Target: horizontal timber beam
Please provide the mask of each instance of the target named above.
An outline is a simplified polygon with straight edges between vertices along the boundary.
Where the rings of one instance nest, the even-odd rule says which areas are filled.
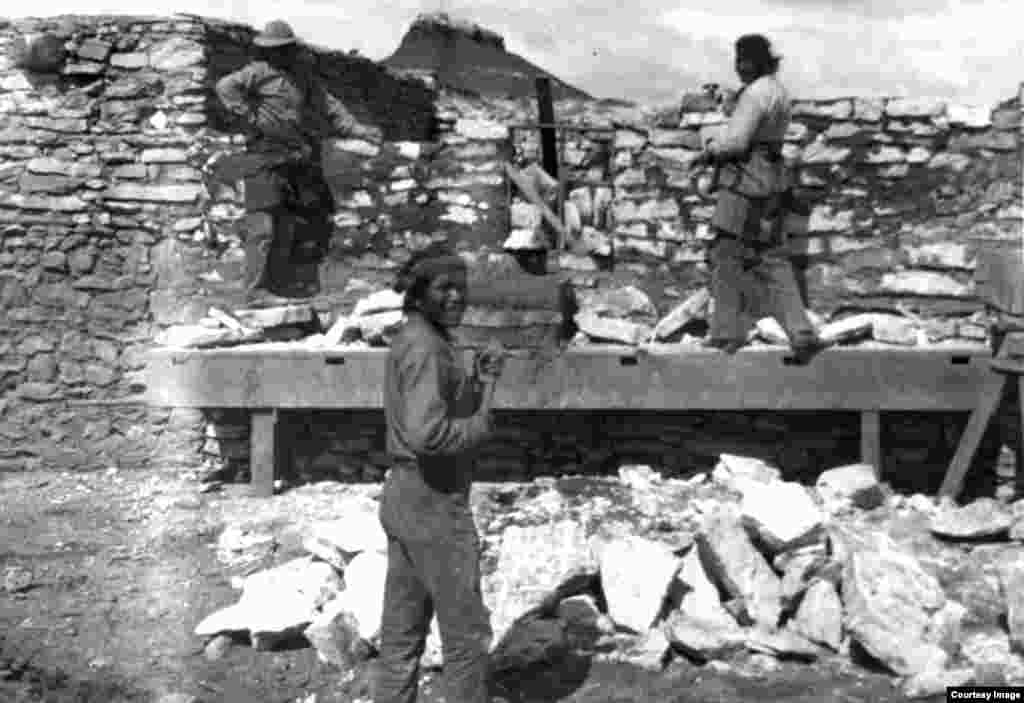
[[[714,350],[641,350],[612,346],[573,348],[549,362],[516,356],[509,357],[496,394],[496,407],[513,410],[704,410],[969,411],[976,405],[991,355],[983,346],[880,349],[851,347],[829,349],[804,366],[788,364],[789,351],[778,348],[747,349],[731,356]],[[254,345],[213,350],[159,349],[150,353],[146,369],[147,401],[154,406],[308,409],[381,409],[387,349],[319,350]]]

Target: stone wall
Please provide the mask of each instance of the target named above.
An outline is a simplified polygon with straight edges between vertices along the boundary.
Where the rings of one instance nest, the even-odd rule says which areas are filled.
[[[197,322],[212,305],[229,311],[241,304],[240,196],[233,186],[213,181],[210,166],[221,154],[241,148],[242,136],[210,99],[212,81],[246,60],[252,29],[197,19],[89,18],[0,23],[0,305],[8,330],[0,339],[0,469],[125,466],[206,456],[212,463],[244,468],[249,441],[244,413],[147,410],[137,403],[143,354],[161,328]],[[815,202],[812,236],[805,244],[812,307],[825,316],[846,307],[904,304],[929,320],[931,337],[984,338],[970,284],[975,237],[1019,238],[1021,225],[1020,116],[1016,99],[992,111],[916,102],[843,100],[799,104],[785,155],[799,165],[801,191]],[[388,284],[394,267],[425,241],[443,237],[469,253],[498,252],[511,227],[535,227],[537,214],[521,204],[509,209],[502,162],[535,158],[535,138],[510,136],[507,123],[533,119],[530,104],[436,95],[428,82],[404,77],[347,53],[319,52],[320,73],[360,118],[384,128],[385,144],[340,139],[327,145],[326,168],[339,202],[331,250],[319,273],[323,292],[314,303],[326,323],[347,312],[357,299]],[[611,184],[575,187],[570,200],[589,236],[610,238],[613,255],[564,254],[559,259],[585,294],[633,285],[651,298],[643,313],[653,319],[708,280],[702,252],[711,204],[687,166],[694,154],[685,143],[723,118],[705,105],[667,116],[610,103],[559,103],[558,118],[613,128],[610,133],[584,133],[567,147],[574,176]],[[502,419],[502,438],[484,454],[484,472],[492,476],[534,475],[564,470],[602,470],[623,461],[648,460],[678,471],[703,467],[718,451],[776,452],[784,436],[787,456],[775,458],[797,473],[857,455],[856,418],[760,417],[724,414],[683,417],[606,413],[561,416],[554,434],[547,416],[509,415]],[[380,413],[329,413],[293,417],[302,447],[295,463],[300,473],[374,479],[384,466]],[[67,43],[69,58],[59,75],[28,74],[13,65],[17,36],[52,30]],[[958,420],[945,417],[927,425],[891,425],[892,446],[902,462],[929,459],[936,431],[947,437]]]

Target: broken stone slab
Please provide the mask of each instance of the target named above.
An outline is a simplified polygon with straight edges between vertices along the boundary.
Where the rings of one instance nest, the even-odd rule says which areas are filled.
[[[626,286],[615,288],[580,292],[580,307],[582,312],[611,318],[637,320],[645,322],[652,321],[657,316],[657,311],[648,295],[640,289],[634,286]]]
[[[836,651],[841,647],[843,612],[840,597],[835,587],[830,581],[820,579],[814,581],[806,590],[795,616],[789,623],[789,628],[810,641]]]
[[[955,669],[940,669],[925,671],[909,677],[904,680],[900,687],[903,694],[910,699],[919,699],[932,698],[946,694],[949,687],[959,687],[971,685],[975,679],[975,672],[973,668],[957,668]]]
[[[359,624],[355,617],[347,610],[346,604],[343,600],[335,599],[324,606],[322,611],[316,615],[302,633],[313,646],[320,661],[335,666],[341,671],[349,671],[364,659],[368,651],[363,644],[359,631]]]
[[[658,542],[634,535],[623,539],[612,540],[602,545],[599,551],[601,586],[607,603],[609,616],[619,625],[637,632],[644,632],[653,626],[662,609],[668,591],[673,579],[680,567],[680,561],[666,546]],[[636,564],[643,564],[643,569],[638,569]]]
[[[782,574],[781,584],[783,605],[787,606],[798,602],[811,580],[828,562],[828,558],[826,544],[819,543],[790,551],[780,553],[773,561],[773,565],[776,571]]]
[[[826,504],[838,504],[847,503],[864,510],[871,510],[883,504],[885,495],[876,475],[876,468],[868,464],[852,464],[828,470],[819,475],[815,483],[815,488]]]
[[[359,636],[368,642],[375,642],[379,634],[383,609],[383,598],[387,569],[387,556],[375,551],[364,551],[356,555],[348,564],[344,573],[345,589],[336,597],[340,601],[336,607],[343,609],[353,617],[357,625]]]
[[[624,320],[601,317],[588,311],[575,314],[574,319],[580,331],[588,337],[596,341],[604,341],[634,346],[638,346],[650,338],[651,328],[645,325]]]
[[[309,535],[303,540],[303,547],[312,554],[342,571],[358,553],[369,551],[387,553],[387,539],[379,520],[375,506],[368,509],[356,508],[346,512],[339,519],[317,523],[311,526]]]
[[[235,318],[247,327],[255,329],[267,329],[286,326],[311,324],[316,318],[312,306],[306,305],[288,305],[284,306],[256,309],[239,309],[233,311]]]
[[[744,645],[752,652],[767,654],[781,660],[792,659],[803,661],[814,661],[823,653],[820,648],[800,635],[786,628],[778,629],[761,626],[752,628],[746,633]]]
[[[944,666],[949,657],[941,647],[926,640],[932,615],[945,605],[945,595],[938,581],[931,575],[924,571],[914,556],[901,550],[884,534],[849,535],[848,531],[840,537],[846,543],[842,548],[844,566],[843,581],[844,627],[861,647],[895,673],[908,676]]]
[[[830,322],[820,328],[819,335],[822,341],[830,345],[849,343],[862,340],[870,337],[872,333],[872,318],[868,315],[855,315]]]
[[[359,300],[353,308],[351,315],[357,317],[371,315],[384,312],[402,311],[405,295],[390,289],[381,289]]]
[[[791,343],[787,334],[781,325],[775,318],[768,317],[758,320],[754,327],[753,334],[767,343],[772,345],[787,346]]]
[[[260,571],[240,579],[241,597],[269,596],[296,593],[307,599],[313,608],[317,608],[335,597],[342,590],[343,584],[336,570],[331,566],[307,556],[294,559],[267,570]]]
[[[235,345],[251,341],[258,341],[259,337],[255,334],[244,335],[227,328],[211,328],[201,325],[175,325],[158,334],[155,341],[159,346],[178,348],[206,348]]]
[[[583,526],[575,521],[563,519],[526,527],[513,525],[504,530],[498,547],[497,564],[493,573],[484,577],[483,589],[486,604],[490,611],[494,646],[498,644],[511,625],[519,618],[534,610],[557,606],[558,601],[578,591],[588,590],[598,574],[599,562]]]
[[[769,564],[751,542],[741,521],[739,510],[732,505],[717,505],[705,518],[702,532],[697,539],[701,559],[713,581],[732,598],[740,599],[754,622],[772,628],[777,625],[781,611],[781,583]]]
[[[509,235],[502,244],[502,248],[507,251],[544,251],[551,248],[551,244],[545,234],[540,229],[512,229]]]
[[[743,631],[734,618],[721,604],[717,587],[712,583],[704,569],[697,549],[690,549],[683,558],[677,579],[685,589],[678,607],[666,618],[665,631],[673,646],[689,656],[704,660],[723,657],[740,650],[745,642]]]
[[[404,313],[400,310],[395,310],[365,315],[351,319],[358,326],[362,339],[372,344],[387,344],[392,336],[400,330],[405,320]]]
[[[824,520],[824,515],[804,486],[794,482],[774,481],[744,492],[741,504],[741,511],[745,525],[755,534],[759,542],[775,553],[805,544],[819,534]]]
[[[1017,549],[1007,555],[997,564],[997,571],[1001,593],[1006,605],[1006,620],[1009,633],[1011,649],[1018,653],[1024,653],[1024,551]]]
[[[1002,504],[992,498],[981,498],[965,506],[943,505],[931,518],[929,526],[930,531],[937,536],[956,539],[984,539],[1005,536],[1014,524],[1014,519],[1011,513],[1003,508]]]
[[[680,333],[687,325],[696,320],[702,320],[707,318],[710,299],[710,291],[706,288],[702,288],[678,305],[667,315],[660,320],[654,330],[654,338],[659,341],[669,340]]]
[[[331,566],[305,558],[290,561],[275,568],[254,574],[242,580],[242,596],[236,604],[215,612],[199,623],[195,629],[197,636],[210,636],[231,632],[248,632],[256,649],[270,649],[282,640],[298,634],[309,624],[323,605],[336,597],[341,590],[341,580]]]
[[[902,316],[880,313],[872,313],[872,336],[876,341],[899,346],[916,346],[919,338],[919,328],[913,320]]]
[[[774,481],[781,480],[781,472],[766,462],[758,458],[723,453],[719,455],[719,460],[712,472],[712,479],[718,484],[742,494],[748,486],[755,489],[762,484],[767,484]]]
[[[702,661],[727,658],[743,649],[746,642],[746,634],[733,620],[730,626],[723,627],[707,620],[688,616],[676,610],[669,616],[663,626],[666,635],[673,648],[689,657]]]

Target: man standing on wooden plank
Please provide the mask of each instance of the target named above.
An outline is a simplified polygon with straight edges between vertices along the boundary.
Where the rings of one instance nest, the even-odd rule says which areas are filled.
[[[420,661],[433,615],[437,614],[442,640],[447,700],[462,703],[488,703],[489,650],[493,635],[480,584],[480,545],[468,499],[474,472],[474,452],[493,432],[491,412],[495,380],[504,366],[500,353],[479,358],[474,375],[468,376],[450,336],[450,329],[460,324],[466,308],[467,268],[463,260],[438,246],[412,256],[399,275],[394,289],[405,294],[406,323],[394,340],[388,354],[384,392],[388,452],[393,463],[381,494],[380,519],[388,538],[388,557],[378,669],[374,687],[374,703],[414,703],[417,698]]]
[[[732,353],[744,345],[751,325],[761,313],[776,317],[787,332],[798,360],[806,361],[823,346],[806,313],[786,246],[786,217],[797,210],[782,153],[784,137],[792,115],[788,93],[776,76],[779,60],[767,39],[760,35],[745,35],[736,41],[736,70],[743,84],[723,137],[709,141],[699,162],[715,164],[717,201],[712,223],[715,234],[712,250],[714,312],[708,344]]]
[[[249,131],[246,157],[231,162],[245,187],[245,242],[246,288],[251,302],[275,297],[283,281],[275,280],[284,263],[318,261],[325,255],[333,226],[331,216],[336,205],[323,175],[321,160],[322,140],[331,135],[352,136],[379,142],[382,133],[378,129],[361,125],[342,103],[319,84],[316,73],[288,23],[279,20],[268,23],[253,43],[262,50],[262,58],[219,80],[215,91],[227,110],[242,119]]]

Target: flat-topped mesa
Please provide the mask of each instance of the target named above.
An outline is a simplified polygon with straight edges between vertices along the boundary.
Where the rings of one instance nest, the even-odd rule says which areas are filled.
[[[490,46],[503,51],[505,47],[504,37],[495,32],[485,28],[469,20],[452,16],[445,12],[420,13],[411,25],[408,33],[412,35],[419,34],[431,34],[438,32],[445,34],[457,34],[480,44]]]

